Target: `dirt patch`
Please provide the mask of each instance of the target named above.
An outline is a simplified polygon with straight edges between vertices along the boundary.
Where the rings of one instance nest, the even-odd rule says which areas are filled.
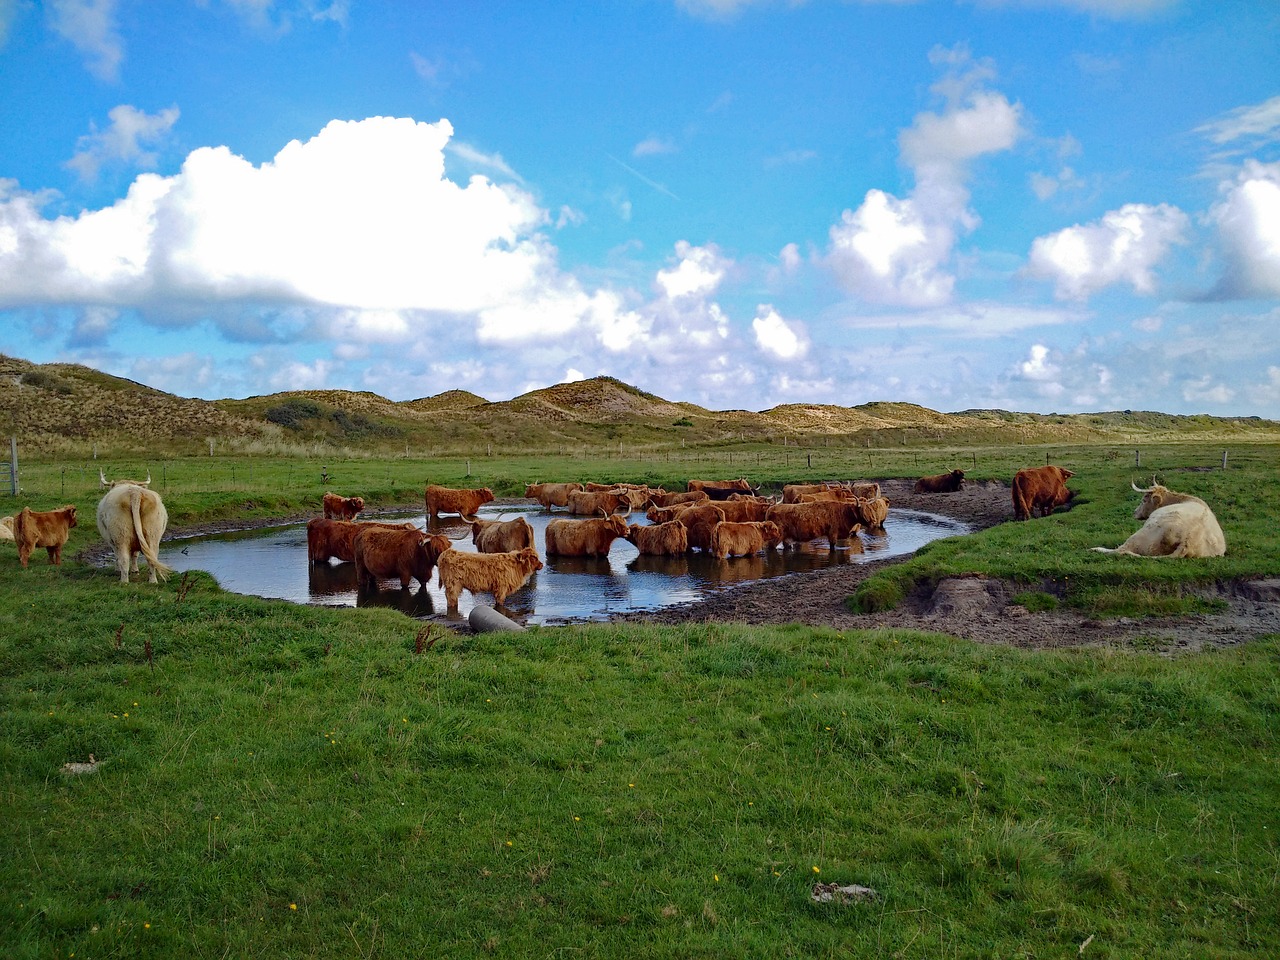
[[[935,632],[983,643],[1042,648],[1085,646],[1131,647],[1169,653],[1235,645],[1280,630],[1280,584],[1266,580],[1207,588],[1205,595],[1223,599],[1228,607],[1220,613],[1182,617],[1093,619],[1078,611],[1063,608],[1033,613],[1009,601],[1026,588],[987,577],[958,577],[941,582],[935,589],[917,591],[897,610],[873,614],[854,614],[845,607],[845,600],[865,578],[905,557],[859,565],[844,565],[825,570],[734,586],[697,603],[619,619],[664,623],[727,622],[754,624],[801,623],[838,629],[907,629]],[[1009,486],[998,482],[967,483],[960,492],[949,494],[914,494],[910,480],[880,481],[894,507],[926,511],[961,520],[980,530],[1013,519]]]

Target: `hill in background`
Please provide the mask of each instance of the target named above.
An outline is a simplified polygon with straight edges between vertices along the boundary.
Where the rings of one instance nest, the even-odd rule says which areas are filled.
[[[669,401],[607,376],[561,384],[495,403],[461,389],[399,403],[369,392],[332,390],[292,391],[237,400],[207,401],[180,397],[79,365],[32,363],[0,354],[0,435],[15,436],[27,455],[87,456],[93,452],[189,454],[228,453],[291,455],[375,454],[460,455],[501,450],[550,453],[616,447],[646,449],[735,444],[788,444],[798,446],[979,446],[1021,443],[1111,443],[1199,441],[1280,442],[1280,423],[1255,417],[1227,418],[1128,411],[1065,415],[978,410],[943,413],[910,403],[876,402],[851,407],[817,404],[785,404],[760,412],[740,410],[712,411],[694,404]]]

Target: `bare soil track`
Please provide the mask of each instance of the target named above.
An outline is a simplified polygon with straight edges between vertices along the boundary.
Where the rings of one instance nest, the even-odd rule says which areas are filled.
[[[842,629],[898,628],[941,633],[978,642],[1032,648],[1088,646],[1134,647],[1166,654],[1232,645],[1280,631],[1280,582],[1223,583],[1205,590],[1207,595],[1223,599],[1228,607],[1220,613],[1184,617],[1093,620],[1080,611],[1063,608],[1034,613],[1008,601],[1027,588],[987,577],[957,577],[911,595],[899,610],[873,614],[855,614],[844,603],[863,580],[901,558],[858,565],[842,565],[831,569],[732,587],[700,602],[643,615],[628,615],[619,619],[664,623],[725,622],[752,624],[800,623]],[[1013,519],[1009,486],[996,482],[967,483],[960,492],[948,494],[913,494],[911,480],[881,480],[882,489],[895,507],[922,510],[961,520],[980,530]]]

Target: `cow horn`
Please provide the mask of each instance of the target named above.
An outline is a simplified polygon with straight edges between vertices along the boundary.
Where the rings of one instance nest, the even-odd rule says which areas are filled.
[[[632,509],[629,505],[626,512],[621,515],[621,517],[624,521],[629,516],[632,511]]]
[[[445,535],[450,541],[457,542],[465,539],[472,532],[468,529],[458,536],[456,537],[446,534]]]
[[[100,466],[100,489],[104,488],[108,486],[108,482],[103,471]]]
[[[145,486],[149,486],[151,482],[151,476],[148,468],[147,478],[142,485]]]
[[[473,524],[479,521],[479,518],[474,516],[469,516],[464,513],[460,513],[459,516],[465,523],[469,524]]]
[[[1151,492],[1154,488],[1154,486],[1150,488],[1138,488],[1135,483],[1131,480],[1131,486],[1134,491],[1143,494]]]

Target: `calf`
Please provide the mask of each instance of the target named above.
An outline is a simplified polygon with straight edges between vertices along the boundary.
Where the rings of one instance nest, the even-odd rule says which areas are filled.
[[[409,587],[412,580],[417,579],[422,586],[426,585],[440,556],[452,548],[449,539],[441,534],[429,534],[415,530],[396,530],[377,527],[363,523],[353,542],[353,549],[357,583],[361,589],[376,591],[379,579],[399,578],[402,589]]]
[[[38,547],[45,547],[51,564],[60,565],[62,548],[69,537],[69,530],[77,526],[76,507],[72,504],[51,511],[37,512],[25,506],[13,519],[13,533],[21,565],[25,568],[34,549]]]
[[[724,559],[730,556],[746,556],[768,549],[773,549],[781,542],[782,534],[777,524],[773,521],[753,522],[738,522],[726,521],[716,525],[712,533],[711,544],[711,552],[719,558]]]
[[[501,605],[509,595],[522,587],[536,571],[544,567],[532,546],[515,551],[477,554],[448,550],[441,554],[438,561],[439,583],[445,592],[448,609],[456,610],[461,592],[464,588],[472,593],[487,592],[494,596],[496,604]]]
[[[365,504],[362,497],[344,497],[326,491],[322,498],[323,518],[347,521],[354,520],[363,509]]]
[[[625,538],[639,549],[641,555],[676,555],[688,552],[688,535],[686,526],[678,519],[650,526],[631,524]]]

